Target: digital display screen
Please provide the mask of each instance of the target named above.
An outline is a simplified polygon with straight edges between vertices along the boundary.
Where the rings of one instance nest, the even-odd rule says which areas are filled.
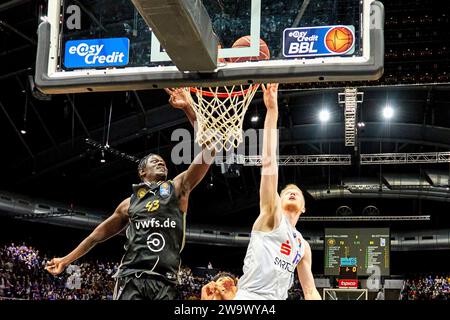
[[[324,244],[325,260],[324,274],[328,276],[340,276],[341,267],[357,267],[357,276],[369,276],[373,274],[378,274],[381,276],[386,276],[390,275],[390,232],[389,228],[325,228]]]

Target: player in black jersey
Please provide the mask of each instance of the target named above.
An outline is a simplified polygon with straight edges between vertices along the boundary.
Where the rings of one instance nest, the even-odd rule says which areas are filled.
[[[184,246],[185,232],[185,217],[188,205],[188,198],[191,191],[203,178],[207,172],[212,161],[213,156],[212,152],[203,147],[202,152],[197,156],[187,170],[177,176],[172,180],[167,180],[167,168],[163,159],[158,155],[150,154],[143,158],[138,165],[138,172],[142,182],[133,186],[133,194],[119,205],[111,216],[101,224],[70,253],[66,257],[52,259],[45,268],[53,275],[60,274],[69,264],[83,256],[97,244],[106,240],[119,233],[126,227],[127,240],[125,246],[125,253],[122,259],[121,264],[115,276],[117,280],[113,299],[124,300],[163,299],[174,299],[178,296],[175,287],[181,261],[180,254]],[[190,105],[186,92],[181,89],[166,89],[170,96],[169,102],[174,107],[184,110],[192,124],[195,120],[195,114]]]

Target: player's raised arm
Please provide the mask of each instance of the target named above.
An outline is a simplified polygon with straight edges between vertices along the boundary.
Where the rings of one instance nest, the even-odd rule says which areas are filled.
[[[183,212],[187,212],[188,198],[190,193],[204,177],[208,171],[213,161],[215,154],[215,149],[210,150],[204,147],[200,153],[196,156],[194,160],[190,165],[188,169],[177,176],[173,180],[177,190],[179,190],[180,204],[180,208]]]
[[[277,152],[278,140],[277,128],[278,114],[278,84],[269,84],[262,86],[264,93],[264,102],[267,110],[265,119],[264,128],[261,177],[260,190],[260,215],[254,224],[253,229],[259,231],[270,231],[278,225],[280,219],[275,215],[279,214],[277,209],[279,196],[277,192],[278,178]]]
[[[54,275],[60,274],[69,264],[83,256],[87,253],[97,244],[106,240],[119,233],[128,223],[128,210],[130,203],[130,198],[128,198],[119,205],[111,216],[96,227],[94,231],[87,237],[71,252],[67,256],[60,258],[54,258],[48,262],[45,268],[47,271]]]
[[[213,161],[215,154],[215,149],[210,150],[204,146],[201,152],[196,156],[194,160],[190,165],[188,169],[174,178],[174,182],[177,187],[176,189],[180,191],[180,204],[182,212],[186,212],[187,208],[187,198],[192,190],[204,177],[209,169],[210,166]],[[179,88],[178,89],[172,88],[165,88],[165,91],[170,95],[169,102],[174,108],[182,109],[193,126],[195,126],[196,116],[190,103],[189,93],[185,89]]]
[[[304,255],[300,262],[297,266],[297,270],[298,276],[304,295],[305,300],[321,300],[321,297],[319,293],[316,288],[311,268],[312,264],[312,255],[310,246],[307,241],[304,240],[303,242],[305,246],[305,250]]]
[[[189,92],[182,88],[165,88],[164,90],[169,94],[170,98],[169,97],[169,102],[174,108],[183,110],[184,111],[192,126],[194,127],[196,119],[196,115],[190,104],[189,99]]]

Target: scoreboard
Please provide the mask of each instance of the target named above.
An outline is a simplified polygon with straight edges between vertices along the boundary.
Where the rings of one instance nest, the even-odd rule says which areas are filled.
[[[339,269],[339,276],[341,276],[341,278],[348,279],[356,279],[357,277],[357,266],[340,266]]]
[[[351,279],[357,276],[369,276],[373,274],[376,269],[382,277],[390,274],[390,232],[389,228],[363,228],[359,229],[345,228],[326,228],[324,240],[325,264],[324,275],[331,276],[345,275]]]

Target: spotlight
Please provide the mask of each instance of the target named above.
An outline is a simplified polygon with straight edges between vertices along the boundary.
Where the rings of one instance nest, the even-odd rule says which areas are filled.
[[[259,118],[257,115],[251,117],[251,122],[256,123],[254,122],[258,122]]]
[[[388,120],[392,118],[394,115],[394,109],[390,106],[389,105],[387,106],[383,109],[383,117]]]
[[[208,190],[212,190],[214,187],[213,178],[211,174],[210,180],[207,184],[206,187]]]
[[[23,129],[19,132],[23,135],[25,135],[27,133],[25,129]]]
[[[357,126],[361,128],[361,127],[365,127],[365,123],[364,122],[361,122],[357,123]]]
[[[329,121],[330,117],[330,115],[329,111],[324,109],[319,112],[319,120],[324,123]]]

